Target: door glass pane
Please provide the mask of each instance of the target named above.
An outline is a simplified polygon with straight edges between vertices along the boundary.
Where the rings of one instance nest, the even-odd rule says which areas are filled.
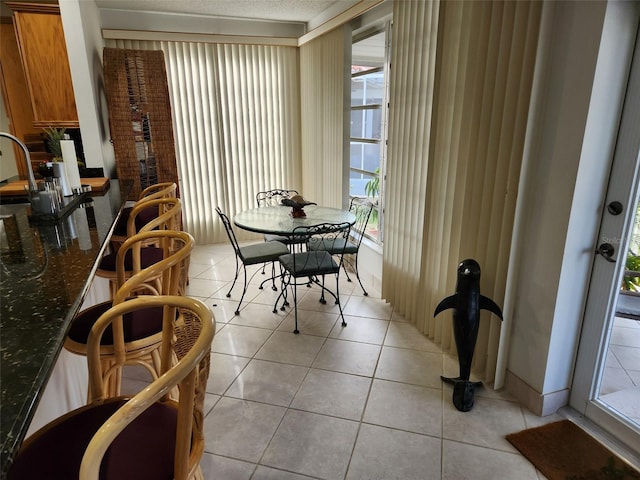
[[[384,90],[384,76],[383,72],[377,72],[361,76],[353,77],[351,83],[351,91],[352,95],[351,100],[351,105],[354,106],[381,104],[383,100]]]
[[[609,341],[605,366],[600,386],[599,399],[621,415],[640,426],[640,411],[638,407],[640,403],[640,214],[640,204],[636,205],[633,227],[629,229],[630,235],[625,260],[625,268],[615,310],[615,316]]]
[[[351,89],[350,136],[350,173],[349,177],[351,197],[369,197],[376,205],[368,223],[367,235],[381,243],[382,237],[379,227],[383,223],[382,214],[383,210],[380,183],[384,176],[383,171],[385,136],[385,113],[387,106],[386,96],[388,87],[385,83],[386,70],[388,66],[387,53],[387,26],[384,30],[356,41],[352,45]]]
[[[352,196],[365,197],[367,196],[367,184],[373,181],[378,177],[375,174],[361,173],[352,170],[350,173],[350,191]]]
[[[380,144],[374,144],[359,142],[351,142],[350,149],[351,153],[350,158],[350,167],[354,169],[363,170],[373,173],[379,167],[380,159]]]
[[[379,140],[381,137],[381,109],[379,108],[372,109],[352,110],[351,113],[351,125],[350,136],[354,138],[375,139]]]

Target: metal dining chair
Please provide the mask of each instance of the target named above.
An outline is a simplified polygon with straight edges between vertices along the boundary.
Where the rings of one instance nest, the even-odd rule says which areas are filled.
[[[298,191],[291,189],[270,189],[272,190],[263,191],[256,193],[256,203],[258,207],[273,206],[280,206],[283,199],[290,198],[296,195],[300,195]]]
[[[259,208],[270,206],[281,206],[284,199],[288,199],[299,194],[298,190],[288,189],[270,189],[272,190],[263,191],[256,193],[256,203]],[[291,237],[273,234],[264,234],[264,238],[265,242],[278,241],[288,246],[290,250],[296,246]],[[277,289],[275,286],[275,280],[276,276],[275,271],[275,261],[272,265],[272,278],[274,282],[272,288],[275,292]],[[264,276],[266,263],[264,265],[261,272]]]
[[[318,225],[296,227],[293,231],[293,237],[299,242],[307,245],[306,251],[288,253],[279,257],[279,261],[282,269],[282,290],[275,303],[273,313],[277,313],[278,302],[282,299],[283,303],[281,310],[285,310],[286,302],[287,288],[291,286],[293,293],[295,326],[294,333],[299,333],[298,324],[297,285],[305,285],[314,284],[322,287],[320,303],[326,303],[325,292],[332,296],[339,308],[343,326],[347,325],[345,321],[339,297],[339,273],[342,266],[344,251],[351,226],[349,223],[334,224],[330,223],[323,223]],[[325,286],[325,279],[326,275],[335,275],[336,281],[335,292]],[[322,244],[325,248],[309,248],[313,244]],[[304,282],[296,282],[300,278],[305,278]]]
[[[284,244],[278,241],[273,241],[249,245],[241,247],[238,242],[229,219],[227,215],[223,213],[219,207],[215,208],[224,226],[229,239],[235,253],[236,269],[233,282],[226,296],[230,297],[239,275],[241,267],[244,275],[244,280],[243,291],[237,307],[234,313],[239,314],[241,305],[247,290],[248,281],[246,268],[247,266],[256,265],[278,261],[279,256],[289,253],[288,247]],[[259,287],[261,290],[265,282],[274,280],[270,278],[261,283]],[[256,270],[252,277],[260,270]]]
[[[351,199],[349,211],[355,215],[356,220],[344,245],[338,242],[332,242],[328,243],[320,242],[310,242],[307,246],[311,249],[317,249],[322,248],[327,249],[332,254],[340,254],[345,255],[342,265],[344,271],[348,282],[352,282],[347,269],[348,264],[355,273],[357,279],[363,291],[363,296],[368,296],[368,293],[364,287],[360,278],[358,267],[358,254],[361,243],[365,235],[365,231],[374,205],[368,200],[357,197]]]

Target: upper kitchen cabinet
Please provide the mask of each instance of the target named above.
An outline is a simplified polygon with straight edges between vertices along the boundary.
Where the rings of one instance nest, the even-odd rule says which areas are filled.
[[[16,2],[4,2],[13,12],[14,26],[34,114],[33,126],[38,128],[51,126],[75,128],[79,127],[78,119],[62,23],[58,5]]]

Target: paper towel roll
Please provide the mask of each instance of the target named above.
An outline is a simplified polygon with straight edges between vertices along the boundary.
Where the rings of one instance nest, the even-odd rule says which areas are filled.
[[[53,167],[54,177],[59,178],[63,196],[67,197],[72,195],[73,193],[68,181],[66,168],[63,162],[53,162],[52,167]]]
[[[72,189],[81,187],[81,183],[77,161],[74,142],[73,140],[60,140],[61,151],[70,188]]]

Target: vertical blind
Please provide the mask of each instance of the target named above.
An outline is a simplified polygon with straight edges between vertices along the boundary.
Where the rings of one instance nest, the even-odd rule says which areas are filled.
[[[107,47],[135,49],[159,49],[164,51],[172,107],[175,141],[185,229],[192,233],[199,244],[226,241],[225,233],[217,220],[215,209],[219,205],[228,215],[255,206],[255,192],[285,186],[298,189],[301,184],[301,175],[299,66],[298,49],[293,47],[158,41],[106,40]],[[248,238],[249,234],[238,232],[240,238]]]
[[[385,197],[385,212],[382,296],[395,306],[410,319],[417,318],[415,298],[420,292],[421,267],[420,263],[423,239],[427,189],[427,171],[435,71],[439,2],[394,2],[392,38],[389,120]]]
[[[382,294],[425,334],[453,351],[451,315],[445,313],[433,318],[434,307],[455,289],[457,263],[466,258],[475,258],[482,267],[481,292],[503,305],[514,216],[540,18],[541,2],[478,1],[470,2],[394,2],[394,16],[389,144],[387,176],[387,205]],[[474,360],[474,370],[490,383],[494,379],[501,321],[483,312]]]
[[[345,144],[344,123],[343,117],[345,110],[344,94],[345,70],[344,64],[345,44],[345,28],[338,28],[305,44],[300,49],[300,63],[302,122],[302,144],[303,194],[307,199],[326,206],[341,207],[346,179],[344,173],[343,149]]]

